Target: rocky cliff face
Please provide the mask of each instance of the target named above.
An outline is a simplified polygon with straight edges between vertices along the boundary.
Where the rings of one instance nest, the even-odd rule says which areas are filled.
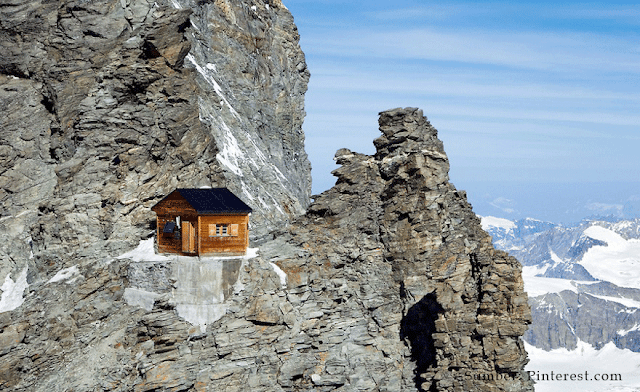
[[[224,313],[203,331],[180,318],[175,296],[184,282],[164,278],[163,269],[180,268],[180,263],[149,262],[139,258],[104,259],[93,264],[61,271],[47,282],[32,283],[21,307],[2,314],[2,339],[7,342],[0,371],[4,388],[15,390],[50,390],[54,385],[76,390],[160,390],[193,391],[243,390],[272,391],[284,390],[477,391],[521,391],[533,388],[522,372],[527,357],[520,339],[531,319],[517,260],[491,247],[491,238],[482,230],[463,193],[448,183],[448,161],[435,130],[418,109],[399,109],[381,113],[380,126],[383,135],[375,141],[378,152],[372,157],[345,150],[338,151],[337,186],[317,197],[305,215],[261,245],[258,256],[224,265],[235,270],[224,274]],[[146,308],[127,305],[127,289],[133,285],[146,285],[144,289],[157,291]],[[157,279],[138,279],[142,270]]]
[[[303,147],[303,100],[309,76],[290,12],[278,1],[207,2],[126,0],[46,2],[14,0],[0,7],[0,107],[3,114],[0,120],[0,224],[2,255],[1,276],[11,272],[16,276],[33,252],[30,275],[45,275],[73,258],[122,253],[153,232],[150,206],[176,187],[226,186],[254,208],[252,235],[259,237],[305,211],[310,195],[310,166]]]
[[[516,391],[533,389],[522,373],[526,357],[520,338],[531,319],[517,261],[494,248],[461,192],[448,183],[448,161],[436,131],[417,108],[382,112],[375,156],[339,150],[336,186],[318,197],[308,209],[310,169],[303,147],[303,96],[309,76],[291,15],[279,1],[70,1],[58,2],[13,0],[0,7],[0,103],[3,115],[0,119],[0,278],[0,389],[13,391],[94,390],[125,391],[296,391],[367,390],[394,391]],[[151,242],[144,241],[136,252],[117,257],[152,234],[154,218],[148,207],[177,186],[227,186],[256,210],[252,218],[255,243],[261,243],[257,256],[240,259],[167,258],[153,255]]]
[[[316,198],[304,219],[276,238],[277,250],[296,244],[294,255],[284,258],[275,251],[264,250],[264,258],[281,266],[294,286],[307,287],[320,312],[305,317],[319,316],[309,335],[317,356],[326,362],[303,371],[317,385],[343,385],[370,390],[527,390],[532,387],[520,374],[527,359],[520,338],[531,319],[517,261],[492,247],[490,237],[481,229],[479,219],[472,213],[464,192],[458,191],[448,182],[448,161],[436,131],[418,109],[407,108],[382,112],[379,120],[382,136],[374,141],[378,152],[372,157],[345,150],[337,151],[336,161],[343,166],[333,172],[338,178],[335,187]],[[342,335],[344,339],[337,344],[324,345]]]

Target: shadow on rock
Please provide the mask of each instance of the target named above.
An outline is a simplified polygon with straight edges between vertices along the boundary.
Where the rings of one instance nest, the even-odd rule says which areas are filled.
[[[411,347],[411,359],[416,365],[414,381],[418,391],[427,391],[423,388],[423,384],[426,380],[420,375],[426,372],[428,368],[436,366],[436,353],[432,334],[436,332],[435,323],[439,314],[443,312],[442,307],[437,303],[435,293],[431,293],[426,295],[418,302],[410,308],[406,315],[402,318],[400,337]]]

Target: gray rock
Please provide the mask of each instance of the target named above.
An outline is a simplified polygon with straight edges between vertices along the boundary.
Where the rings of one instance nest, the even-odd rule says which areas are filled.
[[[113,0],[105,2],[67,1],[64,6],[16,1],[3,8],[1,46],[8,49],[0,62],[0,106],[7,115],[0,122],[0,163],[5,168],[0,178],[0,212],[5,226],[2,275],[19,270],[32,251],[39,264],[63,254],[85,258],[122,253],[153,233],[154,216],[148,208],[176,187],[226,186],[253,207],[251,238],[256,239],[304,212],[310,196],[310,166],[303,147],[304,95],[309,77],[290,13],[282,6],[263,4],[255,10],[243,3],[228,7],[200,2],[177,1]]]
[[[381,113],[377,152],[373,157],[341,149],[337,154],[336,185],[309,205],[310,168],[303,146],[303,98],[309,76],[291,15],[279,0],[261,1],[130,0],[45,2],[14,0],[0,8],[0,106],[7,115],[0,119],[0,258],[0,278],[29,271],[20,307],[0,313],[0,389],[10,391],[92,390],[135,391],[168,390],[183,391],[380,390],[387,391],[532,390],[531,384],[521,378],[526,356],[519,339],[530,319],[517,261],[494,248],[464,196],[448,182],[448,161],[436,131],[417,108],[397,109]],[[152,204],[176,187],[226,186],[253,207],[252,241],[262,247],[258,257],[203,268],[115,258],[154,233]],[[224,306],[224,312],[203,323],[186,321],[184,306]],[[518,376],[511,382],[482,381],[470,384],[463,370],[496,372]],[[216,281],[214,286],[201,287],[204,278]],[[63,269],[69,273],[51,281]]]

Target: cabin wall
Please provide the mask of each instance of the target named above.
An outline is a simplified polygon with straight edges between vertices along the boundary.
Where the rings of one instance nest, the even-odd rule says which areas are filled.
[[[157,220],[157,240],[159,253],[174,253],[182,255],[192,256],[196,254],[203,255],[225,254],[234,255],[238,255],[245,254],[249,243],[248,226],[249,220],[249,216],[227,215],[221,215],[201,216],[173,213],[165,215],[158,215]],[[195,235],[196,247],[196,253],[187,253],[183,252],[183,245],[182,236],[166,235],[163,232],[164,225],[168,222],[175,221],[176,216],[181,216],[181,225],[184,225],[187,221],[192,223],[196,231]],[[210,236],[210,225],[215,225],[217,224],[238,225],[238,236],[225,235],[227,236]],[[181,235],[183,230],[177,230]]]
[[[159,253],[176,253],[184,255],[195,255],[192,253],[186,253],[182,252],[182,230],[176,228],[176,230],[180,235],[176,237],[175,235],[165,235],[163,232],[164,225],[168,222],[175,221],[176,216],[181,216],[181,228],[184,224],[184,222],[192,222],[193,226],[197,228],[197,222],[198,220],[196,215],[177,214],[177,215],[172,214],[162,216],[158,214],[157,221],[157,235],[158,249]]]
[[[182,252],[182,241],[181,236],[167,235],[163,234],[163,229],[166,223],[171,221],[175,222],[176,217],[180,216],[181,222],[190,221],[196,228],[198,220],[197,212],[191,206],[178,192],[173,192],[158,205],[151,209],[157,214],[157,240],[159,253],[175,253],[185,255],[195,255],[192,253],[186,253]]]
[[[199,217],[198,234],[198,248],[201,255],[224,254],[232,254],[234,255],[245,254],[249,243],[248,227],[249,219],[249,215],[203,215]],[[238,224],[238,229],[237,236],[228,235],[222,236],[210,235],[215,233],[215,224],[228,224],[226,225]]]
[[[249,235],[248,231],[249,215],[198,215],[196,211],[178,191],[174,191],[152,209],[157,215],[157,241],[159,253],[173,253],[190,256],[199,255],[213,255],[217,254],[230,255],[245,255],[249,242]],[[181,217],[181,227],[185,226],[185,222],[191,222],[195,230],[193,239],[195,243],[195,253],[184,252],[183,235],[188,231],[177,229],[179,236],[163,234],[164,225],[168,222],[175,222],[177,216]],[[237,225],[237,231],[229,232],[224,235],[216,234],[215,225],[228,225],[227,229],[231,229],[231,225]],[[191,244],[191,240],[184,243]]]

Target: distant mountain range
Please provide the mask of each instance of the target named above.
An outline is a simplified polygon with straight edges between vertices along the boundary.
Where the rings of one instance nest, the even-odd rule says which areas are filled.
[[[580,341],[588,343],[599,349],[611,341],[618,347],[640,353],[640,219],[626,220],[604,219],[585,220],[576,225],[566,226],[529,218],[515,221],[492,217],[482,217],[482,226],[493,238],[494,246],[509,253],[520,261],[523,267],[523,276],[532,309],[533,323],[524,336],[525,342],[545,350],[560,348],[575,349]]]
[[[630,220],[640,218],[640,183],[636,182],[581,182],[553,183],[522,181],[466,181],[456,180],[456,186],[468,190],[469,200],[477,213],[483,216],[497,216],[514,221],[528,217],[534,217],[541,220],[571,224],[581,222],[584,218],[611,217]]]

